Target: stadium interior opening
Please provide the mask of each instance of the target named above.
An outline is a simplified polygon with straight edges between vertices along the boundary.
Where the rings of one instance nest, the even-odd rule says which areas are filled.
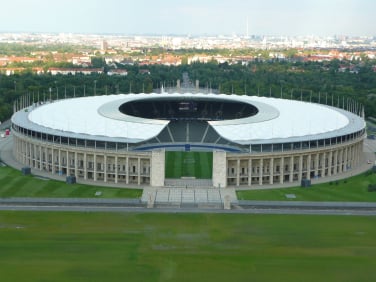
[[[124,103],[118,109],[124,114],[143,118],[169,120],[173,121],[180,120],[198,120],[205,121],[238,119],[252,116],[258,113],[258,109],[254,106],[250,104],[236,101],[220,100],[188,99],[156,99],[140,100]]]

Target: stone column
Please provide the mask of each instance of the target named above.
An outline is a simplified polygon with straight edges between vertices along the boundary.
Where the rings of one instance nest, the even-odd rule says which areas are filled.
[[[343,155],[344,151],[342,147],[339,151],[338,162],[339,160],[338,173],[342,173],[343,169]]]
[[[344,150],[343,161],[344,164],[343,169],[344,172],[347,171],[348,163],[348,147],[346,146]]]
[[[130,173],[129,164],[129,156],[127,156],[126,159],[126,184],[129,184],[129,171]]]
[[[251,186],[252,184],[252,160],[250,157],[248,160],[248,186]]]
[[[29,146],[27,142],[23,142],[26,144],[24,144],[25,150],[23,153],[24,157],[25,155],[24,161],[23,163],[27,165],[29,162],[29,151],[28,153]]]
[[[322,157],[321,166],[322,164],[321,171],[322,169],[321,173],[321,177],[325,177],[328,175],[325,173],[326,167],[327,169],[326,158],[326,152],[323,152]]]
[[[263,183],[263,161],[262,157],[259,161],[259,185],[262,185]]]
[[[356,165],[359,166],[361,161],[362,161],[363,151],[363,141],[359,141],[361,142],[358,142],[357,147],[357,161]]]
[[[235,161],[237,161],[236,166],[236,186],[239,186],[240,184],[240,160],[239,158]]]
[[[69,156],[69,152],[67,149],[66,154],[66,165],[67,175],[70,175],[70,161]]]
[[[284,182],[284,157],[282,156],[280,160],[280,184],[283,184]]]
[[[334,161],[333,170],[333,175],[336,175],[337,174],[338,166],[338,150],[337,148],[334,152],[333,157],[333,163]]]
[[[290,172],[289,175],[289,182],[293,182],[294,168],[294,157],[293,154],[290,158],[289,171]]]
[[[93,174],[93,180],[96,181],[97,181],[97,157],[96,153],[94,153],[93,160],[94,164],[93,171],[94,176]]]
[[[319,166],[319,153],[316,153],[315,157],[315,161],[314,172],[315,177],[318,176]]]
[[[78,178],[78,163],[79,165],[78,160],[78,155],[77,151],[75,151],[74,156],[74,165],[75,173],[75,177]]]
[[[307,174],[306,178],[309,179],[311,179],[311,172],[310,174],[311,170],[311,154],[308,154],[307,159],[307,170],[306,174]]]
[[[40,170],[44,169],[43,168],[43,160],[42,149],[41,145],[37,146],[39,147],[39,155],[40,161],[39,159],[40,163]]]
[[[356,165],[355,158],[356,155],[355,150],[356,145],[352,145],[351,148],[351,168],[354,169]]]
[[[274,180],[273,177],[274,179],[274,159],[272,156],[269,163],[269,184],[273,184]]]
[[[84,152],[83,168],[84,174],[84,179],[87,180],[87,173],[88,175],[87,168],[87,154],[88,153]]]
[[[62,162],[61,153],[61,149],[58,149],[58,164],[59,174],[61,173],[62,169]]]
[[[52,174],[55,174],[56,173],[55,160],[55,156],[54,152],[55,150],[53,146],[52,149],[51,153],[52,163]]]
[[[141,183],[141,161],[140,157],[138,157],[137,162],[137,184],[140,185]]]
[[[303,160],[303,155],[300,155],[299,157],[299,161],[298,176],[298,181],[300,182],[302,180],[302,176]]]
[[[118,183],[118,157],[116,154],[115,159],[115,183]]]
[[[333,152],[331,151],[329,152],[328,161],[328,176],[331,176],[332,174],[331,172],[332,166]]]
[[[48,147],[46,147],[48,146],[44,147],[45,159],[44,157],[45,169],[47,171],[49,171],[49,162],[48,151]]]
[[[107,156],[108,155],[104,154],[104,182],[107,182]]]

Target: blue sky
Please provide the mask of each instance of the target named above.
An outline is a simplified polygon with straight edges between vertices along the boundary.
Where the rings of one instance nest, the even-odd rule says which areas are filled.
[[[264,35],[317,35],[321,36],[340,35],[376,35],[376,0],[220,0],[8,0],[1,2],[0,32],[54,32],[77,33],[110,33],[133,34],[153,34],[166,35],[170,34],[193,35],[218,34],[229,35],[233,34],[244,35],[246,31],[246,23],[248,17],[249,34]]]

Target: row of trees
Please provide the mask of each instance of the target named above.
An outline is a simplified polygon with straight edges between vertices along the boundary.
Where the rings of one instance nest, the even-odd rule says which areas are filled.
[[[254,62],[247,65],[237,64],[233,65],[212,63],[205,64],[197,63],[191,65],[171,66],[154,65],[146,66],[127,66],[128,76],[123,77],[104,74],[80,75],[35,75],[31,73],[27,73],[10,76],[0,75],[0,120],[8,119],[11,115],[13,110],[13,102],[21,96],[26,94],[39,100],[48,99],[51,94],[52,99],[77,96],[100,95],[122,93],[149,93],[163,85],[167,87],[175,86],[178,79],[182,79],[182,73],[187,72],[192,81],[200,80],[200,87],[211,89],[218,89],[222,93],[232,93],[242,95],[255,95],[299,99],[307,101],[337,104],[340,97],[351,98],[364,104],[367,116],[376,116],[376,73],[372,70],[373,62],[368,62],[361,65],[358,73],[338,72],[339,61],[323,63]],[[150,71],[150,75],[139,71],[146,68]]]

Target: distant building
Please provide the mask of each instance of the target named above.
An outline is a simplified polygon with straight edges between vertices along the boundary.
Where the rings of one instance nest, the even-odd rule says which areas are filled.
[[[106,51],[108,48],[108,42],[104,40],[101,42],[100,48],[101,50]]]
[[[112,75],[119,76],[127,76],[128,74],[127,70],[123,69],[112,69],[108,71],[107,74],[107,75],[112,76]]]
[[[50,68],[49,67],[48,72],[52,75],[62,74],[63,75],[67,75],[69,74],[74,75],[78,73],[81,73],[87,75],[94,73],[100,74],[104,73],[103,68],[52,68],[54,67]]]

